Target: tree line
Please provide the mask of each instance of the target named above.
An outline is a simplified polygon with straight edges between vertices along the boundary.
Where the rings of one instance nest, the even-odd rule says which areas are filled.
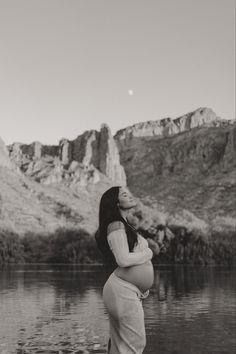
[[[90,235],[85,229],[72,230],[60,228],[52,234],[46,235],[41,235],[30,232],[21,237],[12,231],[0,230],[0,264],[15,263],[67,263],[74,264],[78,263],[83,264],[102,263],[102,258],[97,248],[94,235]],[[153,262],[157,264],[185,264],[202,265],[215,264],[236,265],[236,239],[233,233],[225,235],[215,233],[206,239],[199,234],[187,232],[184,228],[176,227],[171,229],[175,236],[171,241],[167,242],[164,252],[153,258]],[[146,236],[152,237],[147,231]]]

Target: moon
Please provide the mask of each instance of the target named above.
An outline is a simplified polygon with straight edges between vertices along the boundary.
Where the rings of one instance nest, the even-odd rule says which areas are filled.
[[[133,96],[134,92],[132,89],[129,89],[128,92],[129,96]]]

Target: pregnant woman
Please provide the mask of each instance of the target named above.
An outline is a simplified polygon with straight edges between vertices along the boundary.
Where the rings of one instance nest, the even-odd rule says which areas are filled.
[[[116,269],[111,274],[105,284],[103,290],[103,300],[109,316],[110,334],[108,349],[109,354],[142,354],[146,344],[146,338],[143,307],[142,306],[142,299],[146,298],[149,294],[149,290],[153,283],[154,279],[154,272],[151,260],[153,253],[157,254],[160,250],[157,244],[151,240],[143,238],[127,221],[127,217],[131,209],[136,206],[136,202],[127,188],[117,186],[109,189],[103,194],[100,202],[99,215],[99,226],[96,236],[97,245],[103,256],[105,263]]]

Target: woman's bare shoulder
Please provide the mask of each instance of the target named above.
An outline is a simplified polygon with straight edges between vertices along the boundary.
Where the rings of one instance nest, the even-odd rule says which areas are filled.
[[[114,231],[119,230],[125,229],[125,227],[123,223],[124,222],[118,221],[113,221],[115,222],[111,222],[108,226],[107,231],[108,234]]]

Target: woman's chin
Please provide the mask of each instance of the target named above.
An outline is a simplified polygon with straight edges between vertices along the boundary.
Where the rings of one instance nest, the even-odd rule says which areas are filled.
[[[123,210],[128,210],[136,207],[137,205],[137,203],[135,202],[134,202],[121,206],[120,204],[120,209]]]
[[[137,203],[135,202],[131,203],[130,202],[129,208],[133,208],[137,206]]]

